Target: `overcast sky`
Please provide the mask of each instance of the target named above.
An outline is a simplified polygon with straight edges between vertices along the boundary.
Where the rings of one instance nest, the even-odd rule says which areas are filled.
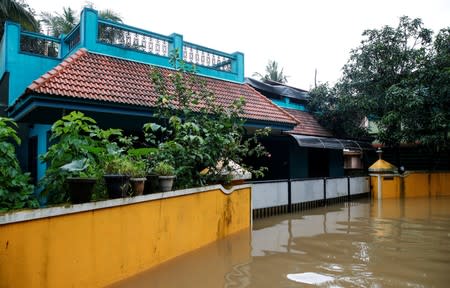
[[[348,61],[350,49],[357,47],[362,39],[361,34],[366,29],[380,28],[385,25],[396,26],[400,16],[406,15],[412,18],[421,18],[426,26],[436,33],[439,29],[450,26],[450,0],[380,0],[374,1],[352,0],[319,0],[311,1],[279,0],[272,1],[262,0],[255,1],[235,0],[222,1],[202,0],[186,0],[182,1],[170,0],[153,1],[137,0],[92,0],[96,10],[111,9],[119,14],[126,24],[166,35],[173,33],[182,34],[186,41],[230,53],[237,51],[243,52],[245,56],[245,75],[250,76],[255,72],[263,72],[269,59],[276,60],[288,76],[288,84],[305,89],[310,89],[314,83],[314,72],[316,68],[318,82],[335,82],[341,75],[341,68]],[[68,6],[79,11],[87,2],[83,0],[26,0],[38,14],[43,11],[61,13],[63,7]]]

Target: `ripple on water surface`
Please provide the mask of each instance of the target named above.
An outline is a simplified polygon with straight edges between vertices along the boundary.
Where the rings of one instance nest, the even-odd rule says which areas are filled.
[[[362,201],[345,204],[339,204],[298,213],[267,218],[254,221],[253,231],[244,231],[168,262],[137,276],[115,284],[111,287],[165,287],[206,287],[348,287],[450,287],[450,198],[445,198],[424,198],[400,200],[394,199],[380,202]]]

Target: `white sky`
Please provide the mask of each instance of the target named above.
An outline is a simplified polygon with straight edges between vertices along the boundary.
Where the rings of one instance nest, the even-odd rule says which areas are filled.
[[[341,75],[341,68],[348,60],[350,50],[357,47],[362,39],[361,34],[366,29],[380,28],[385,25],[396,26],[400,16],[406,15],[412,18],[421,18],[426,26],[436,33],[439,29],[450,26],[450,0],[379,0],[375,1],[355,0],[318,0],[312,1],[278,0],[274,1],[262,0],[247,1],[243,0],[214,1],[210,0],[186,0],[182,1],[172,0],[149,1],[143,0],[92,0],[95,10],[111,9],[118,13],[126,24],[165,35],[176,33],[183,35],[184,40],[218,50],[230,53],[237,51],[243,52],[245,56],[245,75],[250,76],[255,72],[263,72],[269,59],[276,60],[288,76],[288,85],[310,90],[314,83],[314,70],[318,70],[317,81],[334,83]],[[38,15],[41,11],[62,13],[62,6],[69,6],[79,12],[87,1],[81,0],[26,0]]]

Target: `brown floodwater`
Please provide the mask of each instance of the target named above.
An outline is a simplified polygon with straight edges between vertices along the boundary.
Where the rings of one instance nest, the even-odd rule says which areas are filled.
[[[267,218],[254,221],[252,231],[246,230],[165,263],[136,276],[117,283],[110,287],[165,287],[316,287],[450,287],[450,198],[438,198],[388,199],[381,202],[365,200],[328,206],[298,213]]]

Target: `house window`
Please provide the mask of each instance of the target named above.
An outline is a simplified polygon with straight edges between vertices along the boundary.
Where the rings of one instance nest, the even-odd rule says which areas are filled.
[[[363,169],[362,155],[361,152],[358,152],[344,151],[344,169]]]

